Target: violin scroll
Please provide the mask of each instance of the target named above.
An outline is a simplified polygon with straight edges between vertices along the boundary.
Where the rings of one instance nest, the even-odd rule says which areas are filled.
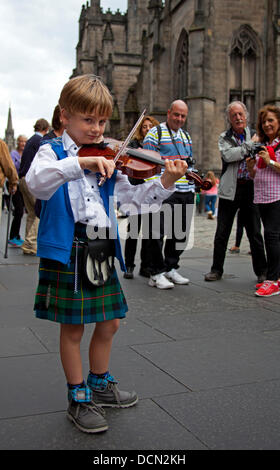
[[[196,173],[190,170],[187,170],[186,174],[187,178],[193,180],[195,183],[196,187],[201,188],[201,189],[206,191],[212,188],[212,182],[211,184],[210,180],[203,180],[203,178]]]

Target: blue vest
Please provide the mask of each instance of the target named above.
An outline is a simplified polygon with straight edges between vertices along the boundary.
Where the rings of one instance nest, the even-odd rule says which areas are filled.
[[[68,182],[59,187],[52,197],[47,201],[42,201],[42,206],[39,225],[37,243],[37,256],[50,259],[56,260],[64,264],[69,264],[75,228],[75,223],[69,196],[68,187]],[[112,177],[106,180],[105,184],[99,188],[107,215],[110,219],[112,226],[110,231],[114,236],[116,256],[119,261],[122,271],[126,270],[124,261],[122,255],[117,222],[114,209],[110,205],[110,201],[113,201],[113,196],[117,172],[116,170]],[[67,157],[67,152],[63,149],[62,138],[59,137],[48,141],[58,158],[60,160]]]

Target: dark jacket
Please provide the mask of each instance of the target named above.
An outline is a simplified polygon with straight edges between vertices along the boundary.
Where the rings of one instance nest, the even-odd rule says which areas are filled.
[[[31,138],[27,140],[22,156],[19,171],[19,178],[24,177],[28,171],[33,160],[36,154],[39,149],[41,140],[42,140],[42,136],[38,134],[35,133]]]

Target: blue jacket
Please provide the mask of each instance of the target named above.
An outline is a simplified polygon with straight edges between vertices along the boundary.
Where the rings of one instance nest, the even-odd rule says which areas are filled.
[[[37,255],[42,258],[46,258],[56,260],[64,264],[69,264],[72,247],[74,237],[75,223],[70,201],[67,182],[60,187],[48,201],[42,201],[42,206],[39,225],[37,243]],[[113,229],[113,233],[115,233],[115,241],[116,257],[118,258],[122,271],[126,270],[121,251],[117,222],[114,211],[109,206],[110,196],[113,196],[117,172],[115,171],[112,177],[106,180],[105,184],[99,188],[106,212],[110,218]],[[63,148],[61,137],[48,141],[57,156],[59,160],[67,157],[67,153]]]

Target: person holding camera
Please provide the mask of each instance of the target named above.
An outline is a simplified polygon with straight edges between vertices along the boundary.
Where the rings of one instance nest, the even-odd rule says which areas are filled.
[[[210,272],[205,275],[205,281],[216,281],[222,279],[224,262],[229,238],[231,233],[233,222],[238,208],[242,217],[250,245],[253,268],[259,283],[266,279],[267,264],[265,255],[263,239],[261,233],[261,226],[258,208],[253,202],[254,192],[254,184],[253,180],[250,176],[247,168],[246,159],[254,150],[259,137],[247,126],[248,118],[248,112],[246,106],[241,101],[233,101],[228,106],[226,110],[226,115],[230,128],[219,136],[218,146],[221,154],[223,164],[218,193],[219,199],[217,225],[214,241],[213,263]]]
[[[256,159],[248,158],[247,165],[250,175],[254,180],[254,201],[258,206],[261,218],[264,228],[264,237],[268,267],[266,280],[256,286],[257,288],[256,295],[262,297],[269,297],[280,293],[279,283],[280,279],[280,108],[272,105],[268,105],[259,110],[258,117],[257,130],[259,141],[263,144],[260,148]]]
[[[163,203],[163,209],[160,213],[159,220],[152,216],[150,217],[149,238],[149,248],[151,260],[151,264],[150,269],[152,273],[149,280],[149,285],[161,289],[169,289],[174,287],[174,284],[188,284],[189,280],[178,273],[180,255],[182,254],[187,243],[187,237],[193,213],[195,186],[193,181],[188,181],[185,176],[176,182],[176,191],[167,199]],[[192,158],[192,143],[190,135],[186,131],[182,129],[186,121],[188,113],[188,106],[183,100],[176,100],[171,105],[167,113],[167,120],[159,125],[152,128],[147,134],[143,143],[143,148],[145,149],[158,151],[163,159],[181,159],[186,160],[189,169],[192,169],[194,161]],[[166,238],[163,256],[163,243],[165,234]],[[164,210],[167,205],[170,211]],[[160,177],[158,175],[152,178]],[[190,217],[186,216],[190,213]]]

